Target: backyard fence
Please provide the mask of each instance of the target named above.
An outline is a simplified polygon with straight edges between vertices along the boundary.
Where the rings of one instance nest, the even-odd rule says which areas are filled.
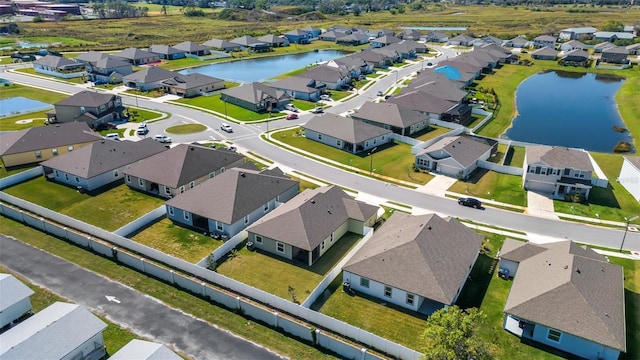
[[[221,246],[216,249],[209,255],[205,257],[197,263],[198,266],[208,268],[210,261],[217,261],[227,254],[230,251],[238,246],[242,242],[247,239],[248,235],[247,231],[243,230],[237,234],[227,241],[224,242]]]
[[[44,170],[41,166],[37,166],[37,167],[27,170],[18,173],[4,178],[0,179],[0,190],[4,189],[23,182],[39,176],[43,174]]]
[[[494,171],[501,173],[513,175],[522,176],[523,174],[523,168],[510,166],[502,165],[484,160],[478,160],[478,167],[489,170]]]
[[[463,127],[459,127],[455,129],[444,134],[420,143],[412,147],[412,152],[414,155],[427,148],[433,144],[437,142],[446,137],[455,136],[462,134],[466,129]]]
[[[113,233],[124,237],[128,236],[139,231],[146,226],[151,223],[162,217],[166,214],[165,206],[164,204],[153,210],[139,218],[129,223],[114,231]]]

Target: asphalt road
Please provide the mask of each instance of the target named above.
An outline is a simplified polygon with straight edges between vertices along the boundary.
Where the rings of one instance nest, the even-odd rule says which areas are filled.
[[[491,208],[481,211],[461,207],[453,200],[421,193],[331,167],[311,159],[301,156],[260,140],[259,134],[266,130],[301,124],[309,120],[313,115],[309,114],[301,115],[299,120],[281,120],[258,124],[232,124],[234,132],[230,134],[220,131],[219,127],[224,119],[191,108],[137,98],[140,106],[172,114],[171,118],[150,125],[150,135],[162,132],[163,128],[184,122],[198,122],[210,127],[206,132],[188,135],[172,136],[174,142],[190,142],[199,140],[228,139],[236,143],[243,148],[270,159],[276,163],[321,179],[383,199],[401,203],[438,213],[442,215],[464,218],[490,225],[561,239],[567,239],[612,248],[619,248],[625,231],[550,219],[540,218],[515,212]],[[365,91],[360,91],[359,96],[326,110],[331,113],[342,113],[361,106],[365,101],[375,99],[377,90],[386,91],[395,81],[395,76],[391,75],[381,79]],[[6,73],[1,76],[16,82],[47,89],[55,89],[69,93],[75,93],[84,89],[69,84],[13,73]],[[624,249],[640,251],[640,233],[627,232]],[[423,68],[422,62],[396,70],[400,78]],[[439,58],[431,59],[433,63],[455,56],[455,52],[449,49],[439,48],[442,54]],[[135,105],[136,98],[124,95],[122,100],[128,105]]]
[[[48,289],[75,303],[82,305],[116,323],[156,342],[170,344],[176,349],[192,358],[217,360],[222,359],[238,360],[253,359],[282,359],[278,355],[256,344],[225,331],[194,316],[172,308],[157,300],[118,283],[114,282],[60,258],[10,238],[0,235],[0,264],[28,279],[33,283]],[[106,296],[113,296],[116,301],[108,301]]]

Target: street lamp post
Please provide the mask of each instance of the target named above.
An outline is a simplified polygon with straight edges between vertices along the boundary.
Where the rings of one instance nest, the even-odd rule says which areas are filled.
[[[370,175],[372,175],[373,169],[373,154],[377,149],[377,147],[374,147],[368,154],[370,157]]]
[[[640,216],[637,215],[627,219],[624,233],[621,245],[619,251],[620,252],[622,251],[627,233],[629,226],[630,222],[635,220],[639,218]]]

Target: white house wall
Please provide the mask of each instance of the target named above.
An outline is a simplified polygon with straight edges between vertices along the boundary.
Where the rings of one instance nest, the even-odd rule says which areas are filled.
[[[60,359],[63,360],[67,360],[84,359],[93,351],[98,348],[104,349],[104,341],[102,331],[81,344],[71,352],[65,356]],[[94,357],[97,358],[102,358],[100,357]]]
[[[625,158],[619,175],[618,180],[629,193],[638,201],[640,201],[640,169],[636,168],[632,163]]]
[[[543,325],[535,324],[533,335],[533,339],[538,342],[556,348],[560,349],[590,360],[617,360],[619,356],[619,351],[575,336],[564,332],[563,331],[558,343],[547,338],[549,328]]]
[[[407,304],[406,300],[407,298],[407,292],[396,288],[392,288],[392,296],[388,297],[384,296],[385,285],[375,281],[373,279],[369,279],[369,286],[368,288],[361,286],[360,280],[361,276],[345,271],[343,273],[343,282],[349,282],[352,289],[395,305],[417,312],[424,298],[414,294],[414,305]]]
[[[9,324],[31,310],[32,310],[32,306],[30,301],[30,297],[27,297],[6,308],[0,312],[0,328],[2,328]]]

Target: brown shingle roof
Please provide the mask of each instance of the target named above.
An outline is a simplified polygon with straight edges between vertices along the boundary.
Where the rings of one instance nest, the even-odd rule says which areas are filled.
[[[326,135],[349,142],[356,144],[386,134],[391,134],[390,130],[385,129],[346,117],[328,113],[321,116],[315,116],[301,127]]]
[[[445,137],[418,153],[418,155],[427,154],[440,150],[443,150],[447,153],[459,164],[466,168],[476,161],[484,154],[493,147],[486,142],[470,136],[453,136],[451,137]]]
[[[415,110],[436,114],[441,114],[454,108],[458,103],[447,100],[438,97],[421,91],[413,91],[396,96],[389,99],[388,102],[397,104],[399,106]]]
[[[308,189],[282,205],[249,227],[247,231],[273,239],[309,251],[314,249],[335,230],[350,219],[361,221],[366,221],[377,212],[377,207],[353,199],[337,186],[333,185],[312,189]]]
[[[552,147],[543,145],[532,145],[526,147],[526,155],[527,163],[530,164],[538,162],[541,162],[555,168],[571,168],[577,170],[593,171],[594,170],[588,153],[582,150],[573,149],[557,146]]]
[[[228,224],[232,224],[241,219],[246,215],[293,187],[299,186],[297,182],[283,177],[263,174],[257,171],[238,169],[234,168],[206,181],[190,190],[177,196],[170,200],[166,204],[201,216]]]
[[[415,216],[395,212],[374,234],[361,250],[356,253],[342,270],[449,305],[453,303],[459,289],[467,279],[467,273],[477,257],[484,237],[474,232],[459,222],[450,218],[444,219],[434,214]]]
[[[502,247],[500,250],[499,258],[512,261],[519,263],[548,249],[545,248],[529,242],[520,241],[508,238],[504,242]]]
[[[54,125],[36,127],[18,131],[10,132],[1,135],[0,140],[0,156],[20,153],[44,149],[49,149],[87,142],[104,140],[99,134],[92,131],[86,122],[70,122]]]
[[[54,106],[60,105],[65,106],[73,106],[98,107],[106,104],[110,101],[114,100],[117,96],[113,94],[95,92],[85,90],[73,95],[54,104]]]
[[[213,171],[217,171],[224,167],[228,167],[234,163],[244,159],[242,155],[229,151],[223,151],[217,150],[207,147],[189,144],[180,144],[170,149],[157,154],[135,164],[130,168],[124,171],[124,173],[156,183],[176,188],[189,183],[189,182],[207,175]]]
[[[368,120],[401,128],[407,128],[428,119],[428,117],[420,112],[408,108],[404,108],[392,103],[386,102],[381,103],[365,102],[362,107],[352,114],[352,118],[359,119]]]
[[[505,306],[505,313],[577,336],[622,351],[626,350],[623,272],[620,266],[609,263],[601,256],[589,249],[585,249],[570,241],[540,245],[548,249],[520,263]]]

